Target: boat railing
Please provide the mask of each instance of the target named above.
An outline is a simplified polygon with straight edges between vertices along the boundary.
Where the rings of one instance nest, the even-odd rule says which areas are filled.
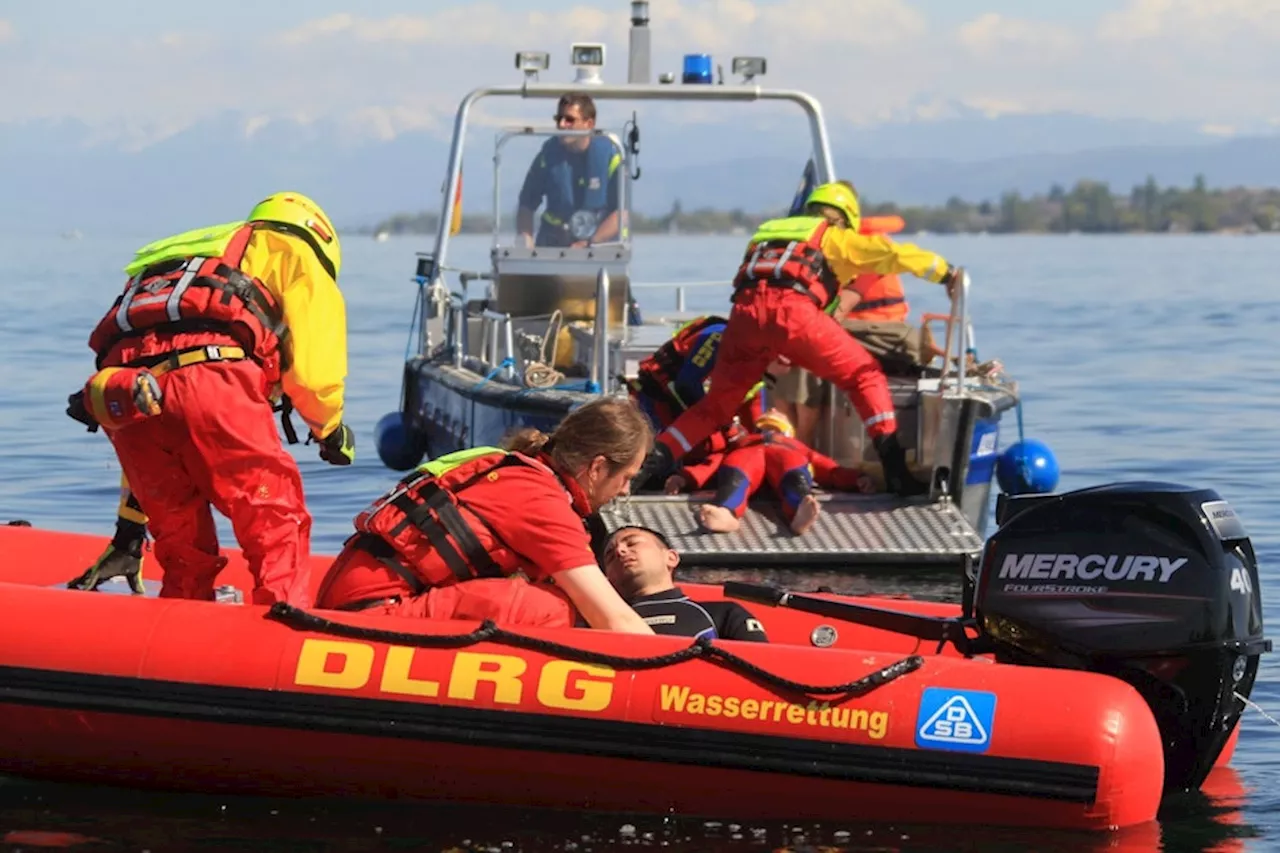
[[[508,314],[486,309],[475,315],[480,321],[480,341],[474,359],[495,375],[509,381],[517,375],[517,368],[512,317]],[[449,294],[446,309],[446,346],[451,353],[454,366],[461,368],[471,354],[468,302],[464,294],[454,292]]]
[[[505,380],[510,381],[516,377],[516,366],[511,315],[487,309],[481,312],[481,351],[485,353],[487,364]]]
[[[952,289],[951,298],[951,308],[947,321],[940,385],[942,389],[952,388],[959,394],[963,394],[966,382],[967,356],[971,347],[972,333],[968,313],[971,282],[967,270],[962,272],[959,280]],[[952,348],[953,338],[955,343],[954,354]]]
[[[967,357],[972,345],[972,332],[969,316],[971,280],[966,270],[952,290],[950,310],[946,315],[926,315],[922,325],[934,320],[942,320],[946,327],[943,350],[943,362],[937,387],[942,396],[964,395],[967,383]],[[514,343],[514,326],[511,314],[485,309],[479,312],[481,341],[477,351],[480,360],[488,369],[500,372],[504,380],[511,380],[519,374]],[[607,269],[602,267],[597,271],[590,375],[593,387],[601,393],[609,393],[611,351],[608,314],[610,279]],[[464,284],[463,292],[449,292],[447,308],[447,344],[453,353],[455,366],[462,366],[463,360],[471,351],[469,336],[467,288]],[[706,281],[632,283],[630,287],[637,290],[675,289],[676,293],[675,311],[686,311],[686,290],[694,288],[725,287],[726,281]],[[469,281],[490,278],[485,272],[463,273]]]
[[[455,367],[461,368],[466,354],[467,325],[466,321],[465,298],[459,293],[453,292],[448,294],[447,301],[445,305],[445,346],[452,355],[452,360]]]
[[[647,289],[652,290],[662,290],[675,289],[675,311],[680,312],[686,311],[686,290],[693,288],[706,288],[713,287],[726,288],[732,284],[728,281],[721,280],[717,281],[665,282],[632,283],[629,287],[633,290]]]
[[[609,325],[609,299],[610,281],[607,269],[602,266],[597,273],[595,302],[596,308],[593,327],[591,377],[594,388],[602,395],[610,392],[609,382],[610,374],[609,368],[610,354]]]

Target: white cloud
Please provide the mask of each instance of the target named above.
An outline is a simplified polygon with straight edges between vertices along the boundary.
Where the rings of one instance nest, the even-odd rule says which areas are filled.
[[[243,127],[243,134],[245,138],[251,138],[260,131],[269,125],[272,121],[271,117],[263,115],[254,115],[245,120]]]
[[[1034,19],[1035,3],[1019,18],[982,11],[952,30],[925,19],[914,0],[664,0],[652,4],[653,73],[679,70],[682,53],[708,51],[727,73],[733,55],[765,55],[770,63],[763,85],[810,90],[821,99],[828,118],[867,124],[892,119],[937,120],[966,105],[990,115],[1067,110],[1110,116],[1189,119],[1201,124],[1242,128],[1257,122],[1258,105],[1280,100],[1280,0],[1129,0],[1116,11],[1074,27]],[[541,8],[512,14],[490,3],[440,0],[419,7],[431,12],[377,17],[353,11],[318,17],[289,28],[248,37],[239,30],[164,33],[130,40],[125,49],[105,36],[38,44],[32,52],[0,52],[0,79],[24,80],[23,87],[0,87],[0,121],[76,117],[94,126],[97,140],[119,138],[136,147],[171,135],[204,118],[232,112],[244,137],[266,132],[271,122],[335,120],[345,129],[343,138],[389,138],[413,129],[448,133],[461,94],[474,86],[521,82],[511,56],[520,49],[551,50],[553,64],[542,80],[568,81],[567,48],[572,41],[601,41],[607,45],[606,81],[621,81],[626,73],[628,14],[621,0],[528,0]],[[687,120],[714,121],[775,111],[734,106],[690,111]],[[521,104],[519,120],[547,122],[546,103]],[[157,54],[184,56],[185,62],[163,61],[163,73],[157,73]],[[0,19],[0,41],[16,38],[12,27]]]
[[[1033,111],[1025,102],[995,97],[976,96],[965,99],[964,104],[983,113],[987,118],[995,118],[1002,115],[1021,114]]]
[[[1218,42],[1238,37],[1273,39],[1280,35],[1280,0],[1130,0],[1125,9],[1103,16],[1097,28],[1098,36],[1103,40],[1126,43],[1156,40],[1199,43]]]
[[[1237,130],[1233,125],[1213,124],[1204,124],[1199,128],[1202,133],[1212,136],[1227,137],[1231,137],[1237,135]]]
[[[1007,62],[1010,58],[1010,51],[1017,51],[1022,57],[1043,60],[1060,57],[1073,51],[1077,41],[1073,32],[1067,27],[1035,21],[1010,18],[994,13],[987,13],[962,25],[957,33],[959,42],[970,52],[979,57]]]
[[[428,16],[395,15],[384,18],[367,18],[341,13],[307,22],[276,37],[281,44],[296,46],[345,40],[373,44],[387,43],[409,45],[517,45],[526,43],[530,38],[587,38],[617,33],[626,27],[626,20],[591,7],[577,6],[560,13],[527,12],[523,21],[518,20],[497,28],[492,23],[505,15],[491,4],[480,3],[450,7]]]

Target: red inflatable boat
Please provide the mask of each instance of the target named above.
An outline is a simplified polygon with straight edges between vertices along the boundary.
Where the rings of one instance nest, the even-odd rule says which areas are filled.
[[[540,630],[214,602],[180,601],[64,588],[105,546],[101,538],[21,527],[0,527],[0,773],[50,779],[250,794],[423,798],[635,813],[657,812],[730,818],[948,822],[1104,829],[1152,821],[1165,790],[1196,787],[1231,754],[1240,703],[1219,686],[1248,695],[1265,644],[1256,597],[1240,613],[1215,580],[1227,554],[1258,588],[1249,540],[1187,523],[1177,546],[1123,524],[1123,542],[1102,530],[1067,548],[1054,513],[1142,506],[1149,519],[1199,513],[1213,492],[1148,487],[1145,492],[1092,490],[1019,506],[988,544],[971,598],[963,607],[889,599],[789,594],[744,584],[683,585],[693,598],[739,597],[765,625],[771,644],[621,636],[592,630]],[[1030,593],[1042,564],[1054,567],[1071,551],[1099,556],[1101,582],[1083,593]],[[220,581],[247,591],[251,584],[236,552]],[[1176,582],[1147,595],[1146,559]],[[1172,644],[1175,622],[1196,641],[1183,649]],[[1209,617],[1187,617],[1169,597],[1200,614],[1212,598]],[[1218,637],[1193,618],[1215,618]],[[1212,681],[1215,665],[1236,677]],[[1171,641],[1148,652],[1151,638]],[[316,558],[316,579],[328,560]]]

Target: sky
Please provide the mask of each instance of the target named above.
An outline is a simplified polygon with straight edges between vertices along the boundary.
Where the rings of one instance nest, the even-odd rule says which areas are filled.
[[[81,121],[96,138],[142,148],[210,117],[234,112],[248,135],[278,119],[330,119],[371,138],[388,139],[408,130],[448,131],[459,96],[477,84],[519,82],[513,52],[526,48],[552,51],[550,79],[569,80],[568,45],[575,40],[607,43],[605,80],[625,80],[629,4],[624,0],[360,0],[223,0],[216,4],[173,3],[169,0],[0,0],[0,124],[45,119]],[[726,69],[732,55],[763,54],[769,62],[766,84],[808,89],[821,99],[829,117],[866,126],[891,120],[937,118],[960,104],[992,115],[1064,111],[1103,117],[1193,122],[1224,137],[1280,124],[1280,0],[651,0],[655,71],[678,70],[681,53],[710,52]]]

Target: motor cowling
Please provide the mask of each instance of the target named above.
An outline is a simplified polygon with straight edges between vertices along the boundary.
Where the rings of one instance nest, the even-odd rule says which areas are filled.
[[[1000,662],[1089,670],[1118,677],[1136,688],[1152,709],[1165,745],[1165,791],[1197,789],[1213,766],[1237,722],[1254,683],[1261,655],[1272,648],[1264,636],[1258,569],[1252,544],[1231,506],[1214,491],[1158,482],[1116,483],[1057,495],[1002,496],[997,512],[998,530],[987,540],[973,590],[973,615]]]

